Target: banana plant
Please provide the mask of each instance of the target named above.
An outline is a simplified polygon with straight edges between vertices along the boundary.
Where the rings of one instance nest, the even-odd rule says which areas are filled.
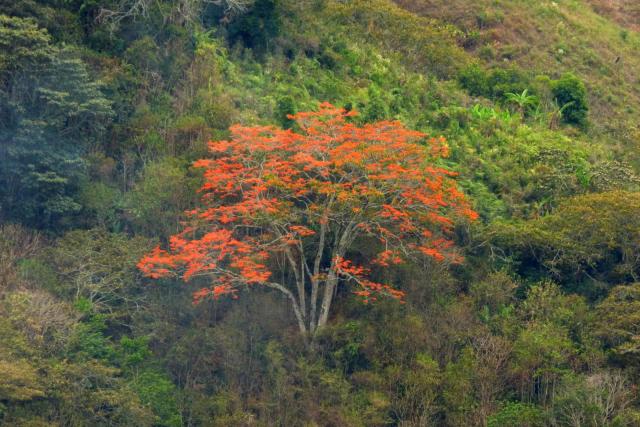
[[[506,93],[505,95],[508,102],[517,106],[517,110],[521,115],[524,118],[526,112],[528,107],[534,107],[538,102],[538,98],[533,95],[529,95],[528,89],[524,89],[522,93]]]

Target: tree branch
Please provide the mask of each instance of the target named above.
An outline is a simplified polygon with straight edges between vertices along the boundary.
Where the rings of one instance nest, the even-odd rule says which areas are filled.
[[[280,284],[272,282],[264,282],[265,286],[278,290],[287,296],[291,301],[301,334],[306,334],[307,330],[299,305],[294,295],[287,288]]]

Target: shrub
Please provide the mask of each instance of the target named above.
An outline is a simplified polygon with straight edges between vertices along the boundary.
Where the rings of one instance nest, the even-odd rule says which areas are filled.
[[[484,70],[481,66],[474,64],[461,71],[458,77],[459,84],[473,96],[481,96],[492,99],[499,100],[504,100],[507,93],[522,93],[528,86],[528,80],[517,68],[495,68],[490,71]]]
[[[522,93],[527,87],[528,83],[528,79],[524,76],[522,72],[515,68],[494,68],[490,74],[488,83],[490,90],[490,98],[497,100],[504,100],[507,93]]]
[[[488,96],[490,93],[489,78],[486,71],[476,64],[474,64],[461,71],[458,80],[461,86],[474,96]]]
[[[571,73],[566,73],[558,80],[552,82],[552,92],[555,100],[563,110],[562,116],[564,122],[581,126],[586,125],[588,109],[587,96],[585,85],[578,77]]]

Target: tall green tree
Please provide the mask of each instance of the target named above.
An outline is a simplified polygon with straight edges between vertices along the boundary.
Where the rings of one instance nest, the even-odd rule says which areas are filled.
[[[101,92],[99,83],[93,79],[85,65],[72,50],[59,48],[51,44],[50,36],[31,20],[12,17],[0,16],[0,132],[0,181],[4,182],[0,190],[0,213],[3,218],[40,228],[45,228],[59,225],[82,209],[77,197],[81,182],[85,176],[83,153],[98,146],[110,122],[112,111],[110,103]]]

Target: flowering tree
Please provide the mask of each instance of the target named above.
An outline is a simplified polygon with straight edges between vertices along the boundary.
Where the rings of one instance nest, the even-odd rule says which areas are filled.
[[[150,278],[179,275],[186,281],[199,276],[209,277],[212,284],[194,293],[195,300],[226,295],[236,298],[238,289],[249,286],[266,286],[282,293],[290,300],[301,333],[313,333],[327,323],[336,288],[340,283],[354,285],[354,293],[369,302],[382,295],[402,300],[404,294],[390,285],[374,281],[369,273],[372,266],[386,266],[425,256],[441,261],[457,259],[449,235],[455,217],[477,218],[451,178],[455,174],[434,165],[433,159],[447,154],[443,138],[425,141],[425,134],[405,129],[398,121],[384,121],[359,127],[347,120],[355,114],[325,103],[315,112],[303,112],[289,117],[297,121],[301,132],[266,126],[250,127],[232,126],[230,140],[210,142],[211,158],[196,161],[193,166],[205,169],[201,208],[187,212],[184,231],[172,237],[168,249],[157,247],[140,261],[139,268]],[[353,247],[357,239],[375,243],[377,255],[366,264],[354,262]]]

